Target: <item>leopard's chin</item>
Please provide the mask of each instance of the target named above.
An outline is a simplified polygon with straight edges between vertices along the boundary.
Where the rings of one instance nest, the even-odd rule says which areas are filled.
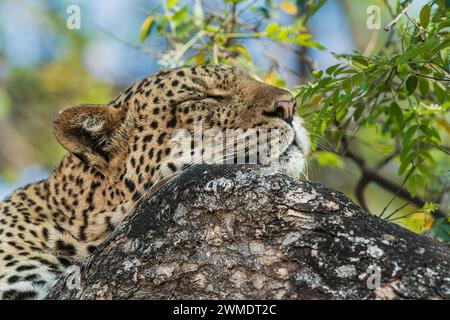
[[[306,159],[310,151],[310,141],[306,130],[303,126],[302,118],[295,116],[292,124],[292,128],[294,132],[294,137],[289,145],[283,153],[279,156],[278,172],[285,174],[295,179],[299,179],[301,177],[306,177]]]

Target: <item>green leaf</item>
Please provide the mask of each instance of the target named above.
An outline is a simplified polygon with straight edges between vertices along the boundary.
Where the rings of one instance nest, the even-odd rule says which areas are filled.
[[[331,99],[333,106],[336,107],[339,105],[339,91],[337,87],[332,94]]]
[[[369,86],[367,82],[361,82],[360,86],[359,84],[359,89],[362,91],[366,91]]]
[[[333,65],[327,68],[326,71],[327,74],[330,75],[340,66],[340,64],[337,64]]]
[[[185,6],[180,10],[175,13],[172,18],[172,21],[176,23],[178,25],[184,22],[184,19],[186,15],[187,15],[189,10],[188,6]]]
[[[408,77],[406,81],[406,88],[410,96],[415,90],[416,90],[418,82],[418,78],[414,75],[412,75]]]
[[[278,32],[280,28],[279,24],[275,23],[269,23],[271,24],[267,25],[265,32],[266,32],[267,37],[274,37],[277,32]]]
[[[324,47],[316,42],[317,41],[312,40],[312,35],[305,33],[304,33],[297,35],[295,38],[295,43],[296,43],[301,46],[312,47],[322,50],[324,49]]]
[[[280,28],[279,32],[278,33],[278,40],[281,41],[287,41],[290,35],[291,31],[287,28]]]
[[[440,104],[444,104],[444,103],[446,100],[446,93],[444,89],[436,82],[433,85],[434,91],[437,99]]]
[[[323,70],[314,70],[312,73],[312,75],[316,78],[321,78],[323,73]]]
[[[341,169],[345,167],[345,165],[340,156],[334,153],[326,151],[319,151],[314,153],[314,156],[318,162],[320,166],[324,167],[326,166],[336,168],[341,168]]]
[[[423,6],[420,13],[420,23],[423,28],[426,29],[430,21],[430,5],[427,4]]]
[[[398,64],[396,68],[397,68],[397,73],[402,76],[403,76],[409,73],[410,72],[410,68],[408,64]]]
[[[336,114],[336,119],[339,123],[346,115],[348,110],[347,107],[342,107]]]
[[[430,151],[422,149],[418,151],[418,154],[423,158],[429,160],[431,164],[434,164],[435,162],[433,158],[429,152]],[[424,166],[419,166],[420,169],[424,168],[422,167]]]
[[[446,8],[446,0],[438,0],[437,2],[439,7],[443,10],[447,9]]]
[[[342,85],[344,90],[347,94],[351,93],[352,89],[352,83],[351,78],[349,78],[345,80]]]
[[[436,32],[438,32],[443,29],[446,28],[450,27],[450,20],[447,20],[443,21],[443,22],[439,24],[438,29],[437,27]]]
[[[398,170],[398,172],[401,176],[403,174],[412,162],[416,157],[417,156],[416,152],[413,152],[409,154],[403,159],[402,158],[401,164]]]
[[[431,233],[435,235],[436,237],[441,239],[448,243],[450,243],[450,224],[447,218],[444,217],[436,219],[432,226],[431,231]]]
[[[433,52],[436,48],[436,46],[442,45],[442,40],[436,37],[432,37],[434,38],[429,38],[424,42],[420,42],[416,44],[411,44],[406,51],[399,56],[398,57],[396,63],[398,64],[402,64],[407,62],[411,59],[416,58],[425,53],[429,52]]]
[[[411,140],[413,136],[416,132],[418,128],[418,126],[416,125],[414,125],[410,127],[403,136],[403,146],[406,150],[407,148],[407,146]]]
[[[148,16],[144,21],[141,26],[140,33],[140,41],[143,43],[150,33],[154,24],[154,17],[152,16]]]
[[[172,9],[178,2],[178,0],[167,0],[167,7],[168,9]]]
[[[334,72],[334,76],[337,76],[342,73],[346,70],[347,70],[347,66],[341,66],[337,68]]]
[[[427,125],[423,124],[419,126],[419,129],[426,134],[429,138],[434,138],[438,143],[441,139],[439,133],[437,130],[428,124]]]
[[[391,105],[389,110],[391,115],[395,120],[397,124],[400,128],[403,126],[403,114],[401,109],[398,104],[394,101],[393,101]]]
[[[360,85],[365,79],[364,75],[361,73],[359,73],[352,77],[352,84],[357,87],[361,86]]]
[[[238,52],[247,60],[251,62],[252,60],[252,59],[247,49],[244,45],[240,44],[236,44],[232,46],[232,48],[233,50]]]
[[[369,63],[368,62],[364,57],[360,56],[352,56],[351,59],[355,62],[365,66],[369,66]]]
[[[353,116],[355,121],[358,121],[361,117],[363,113],[364,109],[364,104],[360,102],[358,103],[357,103],[355,107],[355,111]]]
[[[429,91],[429,87],[430,89],[429,82],[426,78],[420,77],[419,82],[419,88],[420,92],[424,97]]]

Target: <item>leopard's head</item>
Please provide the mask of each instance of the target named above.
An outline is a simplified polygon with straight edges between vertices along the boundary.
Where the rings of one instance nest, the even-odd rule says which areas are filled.
[[[195,152],[208,153],[208,148],[215,147],[217,152],[217,140],[213,139],[222,133],[224,153],[221,159],[230,159],[230,149],[224,150],[231,145],[226,138],[227,130],[248,137],[256,137],[256,145],[275,136],[274,131],[279,135],[279,148],[268,148],[275,153],[270,156],[279,160],[281,171],[293,176],[297,176],[304,171],[306,155],[309,151],[309,139],[301,119],[297,113],[295,98],[286,90],[265,84],[236,68],[221,65],[207,66],[184,67],[160,72],[134,84],[119,95],[116,99],[105,105],[81,105],[70,107],[60,112],[54,122],[54,132],[58,140],[69,152],[98,170],[108,177],[117,178],[134,185],[134,189],[141,187],[148,188],[157,177],[170,175],[190,163],[198,162],[198,157],[194,157]],[[248,161],[258,151],[244,139],[242,144],[234,143],[236,148],[231,158],[236,158],[236,153],[244,152]],[[180,158],[180,132],[191,137],[193,141],[188,145],[193,147],[190,159],[186,160],[186,154]],[[199,135],[199,131],[203,131],[203,145],[200,147],[193,142]]]

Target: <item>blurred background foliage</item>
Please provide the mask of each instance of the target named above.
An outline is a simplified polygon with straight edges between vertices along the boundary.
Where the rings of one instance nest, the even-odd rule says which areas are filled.
[[[56,112],[65,106],[80,103],[107,103],[127,85],[160,69],[189,64],[226,63],[240,66],[270,84],[289,88],[299,97],[299,111],[306,120],[314,145],[309,168],[309,179],[329,185],[351,196],[369,211],[391,221],[401,224],[415,232],[436,236],[443,241],[450,241],[448,214],[450,206],[449,136],[450,132],[449,101],[449,1],[348,0],[189,0],[76,1],[4,0],[0,3],[0,198],[20,185],[46,177],[64,153],[52,136],[51,121]],[[72,13],[68,8],[74,4],[80,7],[81,29],[69,29],[66,23]]]

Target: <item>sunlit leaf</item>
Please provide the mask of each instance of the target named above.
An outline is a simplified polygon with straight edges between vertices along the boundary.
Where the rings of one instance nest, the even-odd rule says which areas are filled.
[[[280,8],[285,12],[289,14],[294,16],[298,14],[298,10],[297,6],[293,3],[289,1],[282,1],[280,5]]]
[[[314,70],[312,73],[312,75],[316,78],[321,78],[323,73],[323,70]]]
[[[203,64],[205,60],[206,55],[204,51],[201,51],[195,58],[195,63],[198,64]]]
[[[178,2],[178,0],[167,0],[167,7],[168,9],[172,9]]]
[[[303,33],[296,36],[295,40],[297,44],[302,45],[308,44],[311,40],[312,39],[312,35],[307,33]]]
[[[281,28],[278,33],[278,40],[280,41],[284,41],[288,40],[289,37],[291,32],[288,28]]]
[[[148,16],[144,21],[141,26],[140,33],[140,41],[142,42],[146,41],[145,40],[148,36],[149,35],[154,24],[154,17],[152,16]]]
[[[348,111],[349,110],[345,107],[342,107],[336,114],[336,119],[337,121],[341,121],[346,115]]]
[[[263,77],[263,81],[268,84],[279,87],[283,87],[285,86],[285,82],[283,80],[276,71],[272,69]]]
[[[397,66],[397,73],[402,76],[403,76],[409,73],[410,69],[410,67],[406,64],[400,64],[398,65]]]
[[[188,6],[184,6],[183,8],[175,13],[172,18],[172,21],[176,23],[176,24],[180,24],[184,22],[185,18],[187,15],[189,11],[189,7]]]
[[[314,156],[320,166],[326,166],[336,168],[341,168],[341,169],[345,167],[344,162],[343,162],[341,157],[338,155],[334,153],[326,151],[319,151],[314,153]]]
[[[427,4],[423,6],[420,13],[420,23],[422,27],[426,29],[430,21],[430,5]]]
[[[444,119],[437,118],[436,121],[437,124],[445,130],[448,135],[450,135],[450,124]]]
[[[403,221],[406,224],[407,228],[417,233],[422,233],[428,231],[432,227],[434,220],[433,216],[429,213],[425,212],[416,212],[404,218]]]
[[[247,60],[251,62],[252,60],[251,56],[249,52],[245,46],[240,44],[236,44],[232,46],[232,48],[233,50],[238,52]]]
[[[271,24],[267,25],[265,32],[268,37],[272,37],[278,32],[280,28],[279,24],[275,23],[269,23]]]
[[[311,106],[317,106],[320,102],[322,98],[321,96],[315,96],[311,101]]]

